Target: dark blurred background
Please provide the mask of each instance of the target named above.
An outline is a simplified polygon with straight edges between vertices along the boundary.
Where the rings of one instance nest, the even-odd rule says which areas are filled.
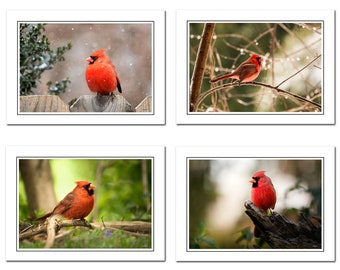
[[[251,235],[253,229],[253,225],[250,219],[245,213],[244,201],[251,199],[251,185],[249,181],[257,170],[266,170],[266,175],[270,177],[277,192],[277,202],[274,210],[294,221],[299,211],[303,212],[308,216],[316,216],[321,217],[322,211],[322,159],[217,159],[207,160],[191,159],[189,165],[189,223],[190,245],[193,248],[251,248],[254,240]]]

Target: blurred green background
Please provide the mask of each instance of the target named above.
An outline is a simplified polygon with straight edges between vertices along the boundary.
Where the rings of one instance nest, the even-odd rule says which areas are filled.
[[[82,227],[71,227],[62,229],[62,237],[56,238],[53,247],[58,248],[152,248],[152,233],[132,232],[123,229],[112,229],[109,222],[124,221],[133,226],[133,221],[141,221],[149,223],[152,228],[153,169],[153,159],[69,159],[59,158],[57,159],[19,159],[18,199],[19,203],[19,231],[39,225],[33,220],[47,212],[52,211],[55,205],[74,189],[76,180],[86,180],[95,185],[95,199],[94,208],[86,220],[102,225],[94,230]],[[20,248],[43,248],[45,239],[39,235],[35,237],[31,237],[19,243]]]
[[[102,217],[106,221],[136,220],[151,221],[152,179],[152,159],[112,159],[108,160],[88,159],[50,159],[49,161],[52,173],[55,191],[58,201],[62,200],[75,186],[75,181],[80,180],[88,180],[96,186],[95,193],[97,205],[95,204],[94,209],[87,219],[90,220],[100,221]],[[26,220],[33,215],[29,213],[23,181],[20,173],[19,182],[19,220]],[[98,166],[106,166],[100,173],[100,184],[96,178]],[[143,185],[143,180],[142,182],[143,172],[147,180],[147,191]],[[146,167],[146,171],[143,171],[143,162]],[[98,213],[96,217],[92,216],[94,212]],[[41,213],[40,209],[36,209],[37,213]]]

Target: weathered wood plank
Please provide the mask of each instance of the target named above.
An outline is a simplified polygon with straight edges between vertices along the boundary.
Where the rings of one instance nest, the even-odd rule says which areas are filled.
[[[147,96],[141,103],[136,106],[136,112],[152,112],[152,98],[151,96]]]
[[[33,95],[29,96],[20,96],[20,112],[69,112],[69,110],[68,105],[63,102],[60,98],[59,96],[53,95]]]
[[[113,94],[108,96],[100,95],[84,95],[78,98],[78,99],[70,108],[70,112],[135,112],[135,110],[130,104],[122,95],[117,95]]]

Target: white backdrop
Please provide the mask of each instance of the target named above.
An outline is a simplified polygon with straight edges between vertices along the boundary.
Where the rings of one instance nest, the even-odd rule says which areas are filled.
[[[71,145],[119,145],[166,146],[166,262],[149,262],[140,264],[132,263],[111,263],[91,264],[91,267],[102,268],[111,267],[129,269],[142,267],[148,269],[204,269],[208,268],[223,269],[238,267],[250,267],[254,269],[262,269],[266,267],[274,267],[279,270],[288,267],[305,267],[298,263],[283,264],[261,263],[176,263],[175,226],[176,213],[175,208],[176,193],[175,188],[176,171],[175,164],[175,152],[176,146],[226,146],[230,145],[251,146],[340,146],[340,125],[313,126],[289,125],[274,126],[268,125],[252,125],[238,126],[218,125],[214,126],[186,125],[176,125],[176,118],[176,52],[176,36],[178,25],[176,25],[176,10],[183,9],[200,9],[203,14],[206,9],[224,9],[228,20],[228,8],[267,9],[337,9],[340,1],[326,0],[317,2],[289,0],[283,2],[243,0],[242,2],[228,1],[206,1],[196,0],[191,3],[185,2],[136,0],[124,1],[106,1],[102,3],[98,1],[71,1],[61,0],[56,2],[46,1],[18,1],[14,0],[1,3],[0,25],[1,33],[1,86],[3,96],[1,100],[0,112],[1,156],[0,168],[3,187],[6,181],[15,181],[15,179],[5,179],[5,152],[6,146],[17,145],[60,145],[64,146]],[[17,89],[7,89],[6,80],[6,61],[14,61],[6,55],[6,11],[16,9],[48,10],[53,8],[65,10],[109,10],[126,9],[145,10],[154,9],[166,11],[166,125],[156,126],[27,126],[7,126],[6,121],[6,93]],[[16,269],[20,267],[39,269],[66,267],[89,267],[89,263],[24,263],[5,262],[5,223],[3,217],[0,221],[0,269]],[[0,200],[1,213],[5,213],[5,189],[1,188]],[[331,263],[317,264],[317,268],[334,269],[339,267],[338,263]],[[108,134],[109,140],[95,139],[98,134]],[[339,259],[339,248],[337,248],[337,259]],[[337,94],[337,104],[339,104],[339,94]],[[336,119],[340,119],[338,109]],[[339,194],[339,184],[337,184],[337,194]],[[336,208],[338,213],[340,199]],[[339,38],[339,26],[336,31]],[[339,169],[339,157],[336,165]],[[337,244],[339,239],[339,233],[337,233]],[[335,77],[339,77],[339,69]],[[287,136],[294,133],[294,137]]]

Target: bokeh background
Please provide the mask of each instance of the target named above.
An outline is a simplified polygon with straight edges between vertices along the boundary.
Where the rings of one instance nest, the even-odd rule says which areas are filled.
[[[201,92],[205,92],[214,86],[229,82],[231,79],[225,80],[214,85],[208,82],[211,78],[222,73],[228,73],[234,71],[241,63],[249,58],[249,54],[254,53],[259,54],[264,60],[262,64],[262,70],[256,81],[275,86],[287,79],[279,88],[293,93],[321,104],[322,98],[322,60],[323,26],[321,22],[301,22],[297,23],[281,22],[251,23],[216,23],[213,37],[208,55],[203,83]],[[309,106],[295,98],[279,93],[272,89],[256,86],[243,85],[234,87],[227,87],[206,98],[199,107],[199,112],[320,112],[315,106]],[[204,23],[190,22],[189,27],[190,82],[204,25]],[[304,67],[316,58],[316,60],[306,68]],[[298,72],[297,76],[291,76]]]
[[[68,88],[64,93],[60,94],[60,98],[67,104],[69,101],[82,95],[95,95],[89,89],[85,80],[85,71],[88,64],[86,60],[93,52],[99,49],[106,48],[106,53],[110,58],[115,67],[121,82],[123,92],[122,94],[132,106],[136,106],[147,96],[152,95],[152,66],[153,60],[152,23],[116,23],[46,23],[44,33],[51,43],[50,46],[54,51],[57,47],[65,46],[69,41],[72,45],[71,50],[64,53],[65,61],[58,63],[50,70],[44,72],[37,88],[33,90],[34,94],[41,95],[48,94],[48,88],[45,84],[49,81],[56,82],[68,77],[71,82]]]
[[[256,171],[265,170],[267,175],[271,178],[277,193],[277,202],[274,210],[292,220],[296,220],[298,212],[302,210],[308,217],[313,215],[321,217],[322,211],[322,159],[251,159],[243,158],[241,159],[211,159],[207,160],[197,159],[190,159],[189,164],[189,231],[191,248],[225,248],[229,249],[238,248],[252,248],[258,241],[253,238],[252,234],[254,226],[250,219],[245,213],[244,201],[251,199],[251,184],[249,180]]]

